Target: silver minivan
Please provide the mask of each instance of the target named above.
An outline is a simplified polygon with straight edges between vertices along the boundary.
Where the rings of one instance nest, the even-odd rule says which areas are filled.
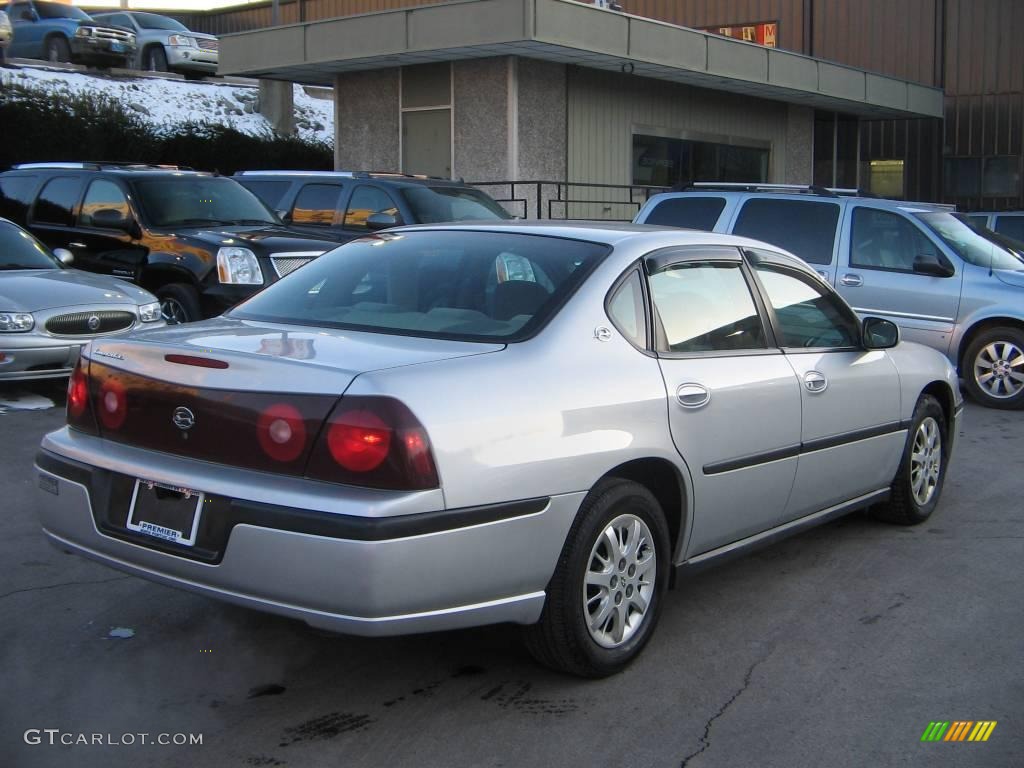
[[[975,400],[990,407],[1013,409],[1024,407],[1024,261],[1004,245],[1005,240],[946,206],[863,197],[841,190],[783,185],[699,184],[689,191],[664,193],[651,198],[638,213],[635,223],[658,224],[740,235],[772,243],[801,257],[841,294],[859,314],[886,317],[899,325],[904,339],[922,343],[944,352],[957,367],[966,388]]]

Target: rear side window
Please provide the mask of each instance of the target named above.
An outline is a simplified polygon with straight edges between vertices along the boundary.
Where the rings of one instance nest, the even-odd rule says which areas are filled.
[[[676,197],[666,199],[653,208],[644,223],[654,225],[663,225],[712,232],[726,204],[725,198],[713,197]]]
[[[7,218],[20,223],[25,223],[29,206],[32,200],[32,193],[37,180],[36,176],[14,176],[0,178],[0,216]]]
[[[754,198],[744,204],[732,234],[749,237],[783,248],[811,264],[831,264],[840,211],[839,204],[807,200],[795,200]]]
[[[995,231],[1005,236],[1020,241],[1024,241],[1024,216],[999,216],[996,221]]]
[[[342,185],[326,184],[307,184],[301,190],[297,196],[291,212],[291,220],[297,224],[327,226],[334,225],[338,202],[342,189]]]
[[[239,178],[237,180],[250,191],[258,197],[270,208],[274,210],[279,210],[281,201],[291,186],[291,182],[284,180],[265,181],[247,180]]]
[[[73,216],[73,210],[81,191],[82,183],[81,178],[71,177],[58,177],[52,179],[45,184],[36,203],[33,214],[33,220],[38,223],[43,223],[64,226],[72,226],[74,221]]]

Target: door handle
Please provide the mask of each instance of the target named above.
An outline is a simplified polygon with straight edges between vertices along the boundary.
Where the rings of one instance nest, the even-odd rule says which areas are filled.
[[[677,388],[676,393],[676,399],[678,404],[683,407],[693,409],[699,408],[707,404],[711,398],[711,392],[705,387],[696,383],[684,383]]]
[[[803,378],[805,388],[812,393],[819,393],[823,392],[827,389],[828,383],[827,378],[820,372],[812,370],[806,373]]]
[[[840,281],[842,285],[852,287],[858,287],[863,285],[863,280],[861,276],[856,274],[849,273],[842,276]]]
[[[85,249],[87,246],[86,244],[79,242],[71,242],[67,244],[69,248]]]

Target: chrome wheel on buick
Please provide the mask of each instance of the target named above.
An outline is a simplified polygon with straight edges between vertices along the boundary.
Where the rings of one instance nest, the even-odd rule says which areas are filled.
[[[603,531],[593,546],[584,580],[583,600],[587,626],[592,639],[603,648],[616,648],[628,641],[642,624],[652,601],[657,570],[657,558],[651,531],[643,520],[631,514],[624,514],[614,519]]]
[[[977,385],[987,396],[1001,400],[1013,398],[1019,395],[1024,389],[1024,352],[1013,342],[1004,340],[990,342],[980,350],[974,359],[973,374]]]
[[[166,323],[171,324],[182,324],[188,322],[188,316],[183,306],[176,300],[172,298],[163,298],[160,302],[162,316]]]
[[[942,438],[939,426],[934,418],[928,417],[921,422],[915,434],[911,457],[910,477],[912,493],[917,504],[923,506],[929,503],[936,492],[942,468]]]

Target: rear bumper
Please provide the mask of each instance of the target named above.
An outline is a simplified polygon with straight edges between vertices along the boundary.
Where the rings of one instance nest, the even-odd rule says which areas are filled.
[[[240,605],[301,620],[314,626],[344,633],[375,636],[433,631],[502,622],[532,623],[539,619],[548,583],[583,493],[479,508],[382,515],[383,511],[401,510],[401,502],[364,503],[381,493],[335,486],[330,489],[337,511],[314,509],[324,504],[314,499],[304,508],[264,502],[266,476],[244,470],[228,471],[250,475],[249,499],[234,496],[207,512],[233,518],[217,557],[203,562],[179,546],[147,541],[107,523],[119,504],[114,487],[120,474],[97,464],[124,465],[123,457],[134,450],[89,437],[86,443],[108,445],[114,454],[95,454],[95,462],[85,463],[61,454],[61,445],[83,440],[61,431],[48,436],[37,460],[37,501],[42,527],[52,543],[129,573]],[[195,462],[139,451],[163,462],[171,471],[153,479],[176,482],[214,495],[218,489],[207,463],[198,476],[177,470]],[[142,477],[152,477],[156,472],[141,466]],[[301,501],[301,495],[283,493],[279,496]],[[325,485],[290,479],[314,488]]]

